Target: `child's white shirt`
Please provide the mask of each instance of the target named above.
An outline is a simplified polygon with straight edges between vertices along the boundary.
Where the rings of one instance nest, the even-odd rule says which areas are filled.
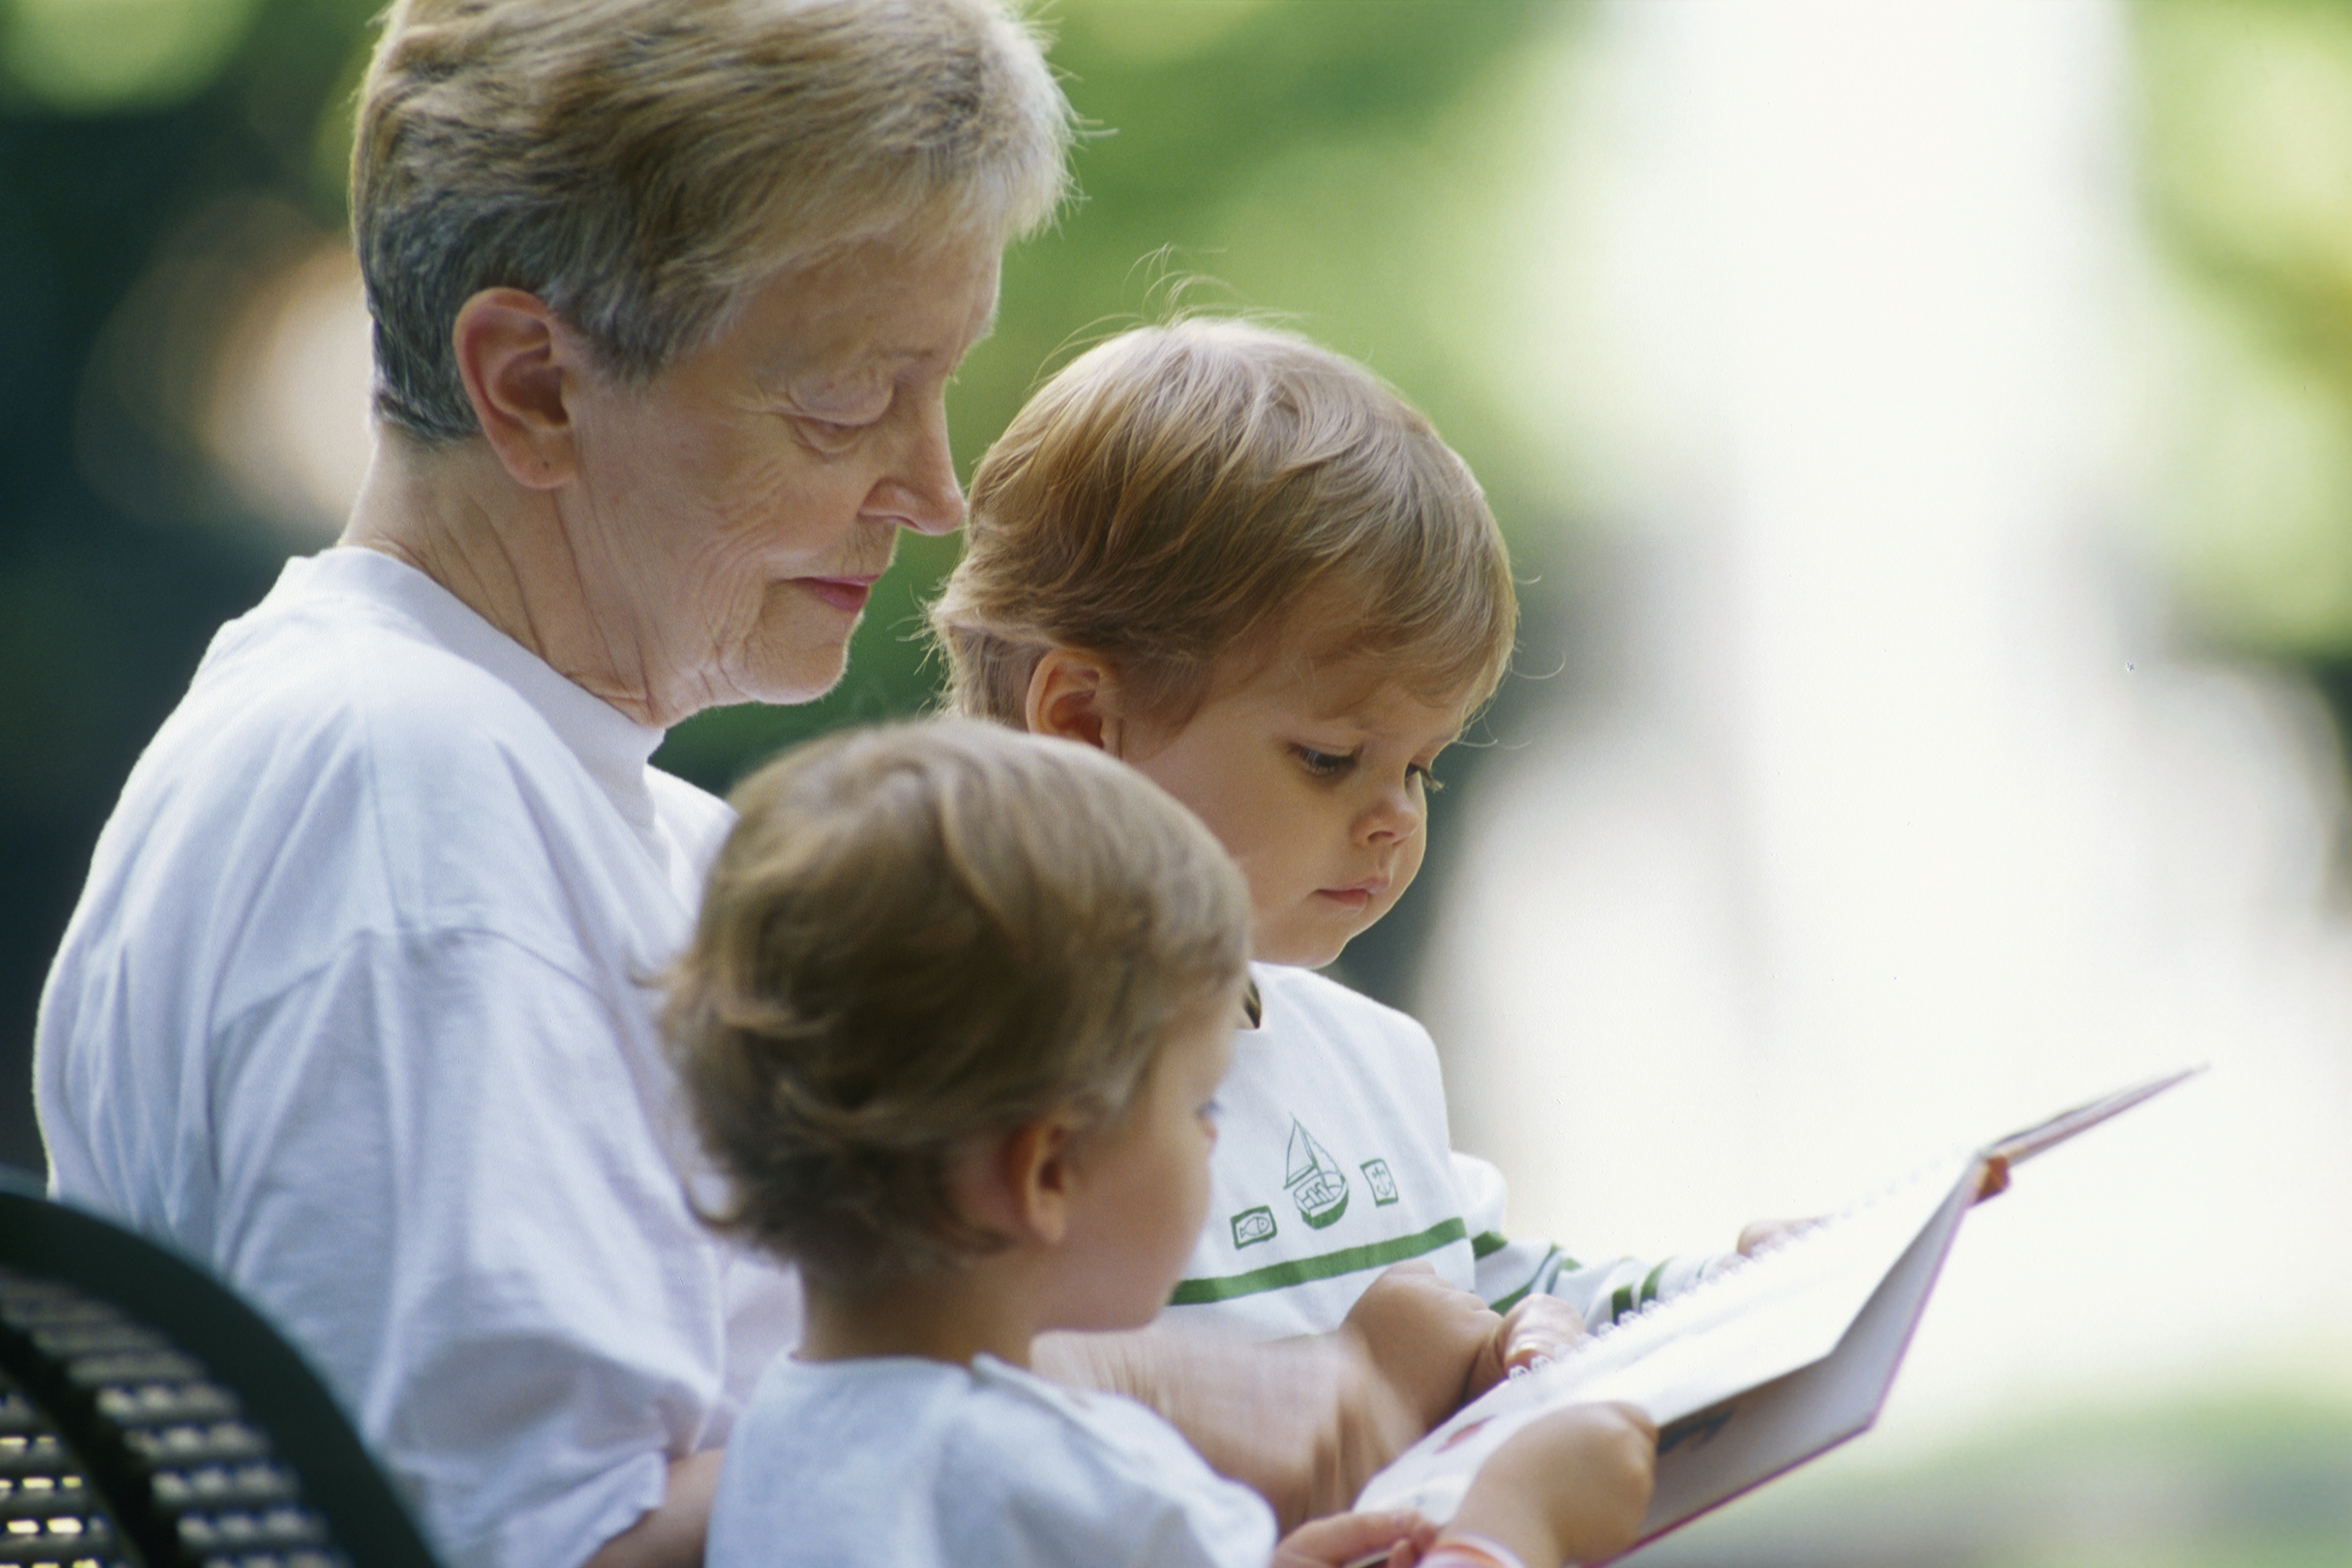
[[[1276,1540],[1272,1512],[1254,1491],[1213,1474],[1174,1428],[1144,1406],[1114,1395],[1072,1391],[984,1354],[967,1366],[915,1357],[859,1358],[811,1364],[780,1356],[763,1375],[729,1443],[708,1537],[706,1568],[1265,1568]]]
[[[1219,1125],[1208,1220],[1162,1321],[1266,1339],[1335,1330],[1377,1273],[1398,1261],[1424,1259],[1445,1279],[1505,1310],[1533,1290],[1561,1297],[1593,1324],[1695,1283],[1715,1260],[1673,1258],[1654,1265],[1624,1257],[1585,1266],[1544,1241],[1507,1239],[1505,1181],[1492,1164],[1453,1150],[1436,1051],[1426,1031],[1413,1019],[1306,969],[1254,964],[1261,1023],[1237,1035],[1234,1064],[1218,1092]]]

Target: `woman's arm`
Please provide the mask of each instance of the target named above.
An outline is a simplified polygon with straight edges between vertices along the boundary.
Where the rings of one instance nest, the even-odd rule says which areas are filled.
[[[669,1463],[663,1502],[600,1548],[583,1568],[700,1568],[709,1519],[722,1459],[722,1449],[709,1449]]]

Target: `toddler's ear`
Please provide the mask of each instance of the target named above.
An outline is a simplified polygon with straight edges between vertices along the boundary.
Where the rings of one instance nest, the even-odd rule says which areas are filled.
[[[996,1235],[1056,1243],[1067,1228],[1066,1207],[1073,1175],[1068,1146],[1076,1124],[1067,1113],[1057,1112],[1007,1132],[974,1138],[949,1155],[943,1176],[949,1199],[960,1218]]]
[[[1076,1126],[1066,1113],[1057,1112],[1018,1128],[1004,1140],[1002,1156],[1006,1189],[1020,1232],[1048,1245],[1057,1245],[1067,1232],[1076,1171],[1071,1150]]]
[[[1026,695],[1024,724],[1028,732],[1077,741],[1116,754],[1118,716],[1117,678],[1108,662],[1094,654],[1059,646],[1047,649],[1034,667]]]

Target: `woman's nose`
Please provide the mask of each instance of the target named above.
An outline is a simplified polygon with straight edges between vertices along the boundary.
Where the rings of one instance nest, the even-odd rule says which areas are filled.
[[[874,486],[861,509],[866,517],[889,520],[919,533],[936,535],[951,531],[961,523],[965,509],[963,497],[955,476],[944,408],[942,403],[934,405],[919,423],[898,463]]]

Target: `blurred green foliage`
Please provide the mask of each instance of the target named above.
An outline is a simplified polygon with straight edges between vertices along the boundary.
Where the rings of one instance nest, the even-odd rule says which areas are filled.
[[[13,678],[16,745],[0,751],[0,848],[16,894],[0,923],[0,1057],[20,1082],[38,985],[121,777],[178,695],[213,629],[261,597],[289,546],[282,534],[191,474],[202,464],[189,441],[152,421],[95,440],[89,413],[129,338],[167,373],[186,374],[186,344],[153,341],[152,274],[171,267],[199,294],[231,291],[248,257],[191,264],[188,253],[240,210],[331,234],[342,227],[349,108],[381,0],[0,0],[0,666]],[[1525,0],[1063,0],[1047,12],[1055,60],[1090,132],[1075,161],[1081,194],[1053,230],[1008,256],[997,334],[973,354],[950,402],[965,471],[1051,361],[1125,323],[1162,314],[1173,299],[1268,311],[1377,367],[1428,409],[1486,479],[1511,528],[1533,538],[1549,524],[1464,352],[1462,310],[1494,246],[1494,194],[1526,153],[1508,124],[1528,104],[1527,62],[1575,32],[1584,8]],[[660,760],[716,789],[774,747],[820,728],[924,707],[936,684],[908,633],[955,544],[910,538],[868,614],[840,690],[807,708],[714,711],[678,728]],[[0,1096],[0,1160],[38,1163],[28,1106]],[[1411,909],[1381,928],[1381,943],[1411,942]],[[186,388],[163,388],[148,402],[186,403]]]
[[[2352,1556],[2352,1406],[2317,1392],[2255,1386],[2150,1401],[2086,1400],[2077,1411],[2019,1423],[1995,1417],[1963,1442],[1892,1463],[1864,1442],[1835,1453],[1643,1552],[1643,1568],[2338,1568]]]
[[[50,112],[79,115],[116,114],[173,105],[206,89],[247,37],[258,7],[258,0],[11,0],[0,12],[0,55],[5,55],[7,79],[24,103]]]
[[[266,530],[205,531],[129,516],[97,495],[78,461],[79,409],[94,347],[161,247],[192,217],[227,193],[277,193],[330,228],[342,220],[339,194],[322,200],[312,169],[320,125],[334,119],[374,0],[0,0],[0,664],[11,691],[8,747],[0,748],[0,854],[12,896],[0,904],[0,1063],[22,1084],[37,988],[78,889],[99,827],[138,750],[172,706],[211,632],[265,591],[283,549]],[[27,1096],[0,1096],[0,1161],[39,1165]]]
[[[2155,514],[2184,601],[2210,633],[2245,651],[2328,666],[2352,663],[2352,7],[2338,0],[2141,0],[2132,7],[2144,205],[2181,303],[2177,344],[2161,389],[2171,442]]]

